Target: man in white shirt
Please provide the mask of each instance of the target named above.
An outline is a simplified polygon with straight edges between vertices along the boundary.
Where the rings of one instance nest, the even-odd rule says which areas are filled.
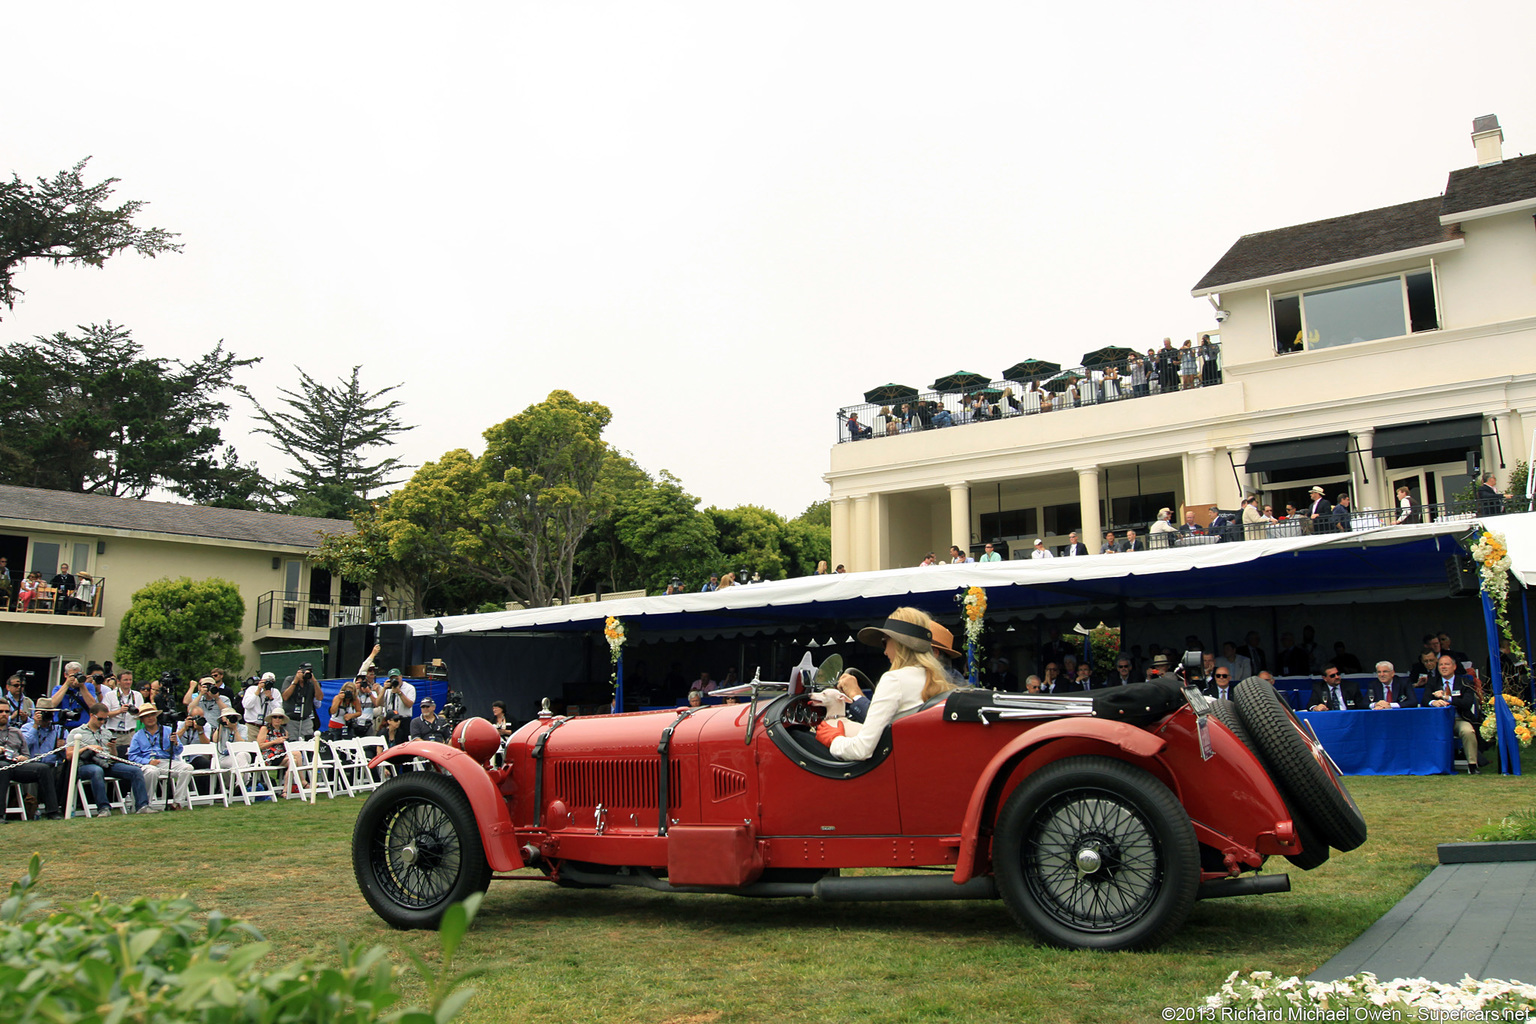
[[[1050,559],[1055,557],[1053,553],[1044,547],[1043,539],[1037,538],[1034,542],[1031,558],[1035,560]]]
[[[282,708],[282,699],[276,687],[276,678],[274,673],[266,671],[261,678],[246,689],[242,697],[243,717],[247,732],[247,740],[254,742],[267,717],[273,710]]]
[[[1238,681],[1249,678],[1254,672],[1250,659],[1237,653],[1237,648],[1234,641],[1223,642],[1222,655],[1215,659],[1215,664],[1228,669],[1233,680]]]
[[[105,728],[113,743],[114,753],[121,757],[126,756],[126,751],[138,724],[138,708],[142,701],[141,696],[132,689],[133,673],[127,670],[118,673],[113,686],[103,688],[102,702],[108,709]]]

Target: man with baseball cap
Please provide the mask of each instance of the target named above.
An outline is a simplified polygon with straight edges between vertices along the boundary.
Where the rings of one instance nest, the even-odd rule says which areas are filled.
[[[188,717],[176,731],[160,723],[160,711],[156,705],[146,702],[139,706],[139,719],[143,728],[135,734],[129,746],[128,759],[140,766],[147,788],[152,793],[161,780],[169,777],[171,789],[174,793],[174,800],[169,803],[169,809],[174,810],[190,807],[188,790],[193,768],[176,757],[181,751],[180,739],[189,724],[199,722],[199,717]]]
[[[449,736],[448,723],[436,715],[435,701],[430,697],[426,697],[421,700],[420,715],[411,722],[409,729],[410,740],[421,740],[447,743]]]
[[[281,707],[281,697],[277,690],[275,673],[267,672],[245,689],[242,697],[243,719],[246,729],[248,740],[255,741],[269,714],[274,708]]]
[[[21,728],[12,722],[12,709],[9,703],[0,700],[0,764],[9,766],[0,778],[36,784],[48,819],[58,819],[62,817],[58,799],[58,779],[55,766],[45,761],[36,761],[26,764],[18,764],[29,757],[27,741]]]

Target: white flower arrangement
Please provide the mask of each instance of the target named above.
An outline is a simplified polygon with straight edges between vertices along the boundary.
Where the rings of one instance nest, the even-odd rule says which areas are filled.
[[[1479,566],[1480,584],[1484,593],[1488,594],[1494,603],[1496,621],[1501,634],[1511,642],[1511,648],[1518,657],[1524,654],[1514,642],[1507,615],[1508,583],[1512,564],[1508,549],[1506,537],[1501,533],[1485,529],[1470,547],[1470,553]]]
[[[1479,981],[1466,976],[1458,986],[1416,978],[1381,982],[1367,971],[1333,982],[1304,981],[1296,977],[1276,978],[1271,971],[1253,971],[1245,977],[1235,970],[1216,994],[1205,998],[1202,1005],[1209,1010],[1237,1007],[1275,1011],[1276,1016],[1261,1019],[1324,1019],[1307,1013],[1296,1014],[1291,1011],[1327,1011],[1328,1019],[1421,1020],[1426,1010],[1457,1015],[1458,1019],[1528,1021],[1536,1007],[1536,985],[1492,979]],[[1362,1012],[1334,1015],[1358,1007]]]

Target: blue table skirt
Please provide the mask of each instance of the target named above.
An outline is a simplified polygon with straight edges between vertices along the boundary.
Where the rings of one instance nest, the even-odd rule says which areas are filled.
[[[1297,712],[1299,718],[1311,725],[1319,740],[1342,772],[1347,775],[1414,775],[1447,774],[1453,772],[1453,709],[1449,707],[1357,711]]]

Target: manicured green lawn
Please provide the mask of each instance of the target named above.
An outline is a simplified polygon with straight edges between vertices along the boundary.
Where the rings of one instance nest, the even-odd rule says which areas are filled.
[[[1182,1005],[1215,990],[1232,969],[1306,975],[1357,935],[1433,869],[1437,842],[1470,839],[1483,824],[1534,803],[1527,778],[1476,777],[1356,778],[1349,784],[1371,827],[1368,843],[1308,874],[1274,858],[1269,868],[1291,873],[1292,893],[1203,902],[1174,941],[1156,952],[1102,954],[1063,951],[1035,945],[996,903],[839,904],[656,894],[635,890],[565,891],[543,883],[494,883],[456,964],[489,968],[461,1020],[491,1024],[509,1020],[691,1022],[787,1021],[1156,1021],[1163,1006]],[[380,923],[359,896],[350,865],[350,832],[362,800],[340,799],[311,808],[295,802],[161,815],[0,826],[0,866],[13,878],[34,849],[45,856],[41,887],[55,899],[98,890],[119,896],[188,894],[197,904],[251,920],[277,944],[279,957],[330,949],[343,939],[436,959],[435,936],[392,931]]]

